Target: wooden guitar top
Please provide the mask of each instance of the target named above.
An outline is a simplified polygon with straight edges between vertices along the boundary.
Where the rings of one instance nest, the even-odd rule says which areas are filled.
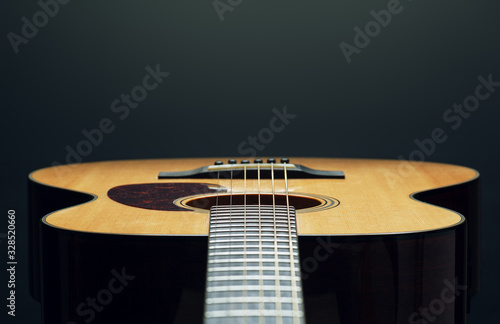
[[[359,159],[303,158],[291,158],[290,163],[300,164],[317,170],[342,170],[345,174],[345,179],[288,179],[289,195],[326,197],[331,204],[297,211],[297,230],[299,235],[360,235],[402,233],[434,230],[457,225],[464,221],[463,216],[453,211],[418,201],[411,196],[416,193],[471,181],[479,176],[476,170],[464,167],[438,163]],[[207,184],[214,187],[221,186],[234,194],[246,192],[255,194],[258,190],[258,181],[253,179],[244,179],[157,179],[160,171],[184,171],[214,164],[215,158],[194,159],[172,159],[136,160],[86,163],[54,167],[37,170],[30,175],[30,179],[45,185],[91,194],[96,197],[90,202],[56,211],[46,216],[43,220],[48,225],[69,230],[116,234],[162,235],[208,235],[209,213],[203,210],[155,210],[133,207],[112,200],[108,195],[109,190],[114,187],[132,184],[191,183]],[[261,179],[260,188],[261,193],[268,193],[272,191],[271,179]],[[275,178],[275,192],[281,194],[285,193],[285,180]]]

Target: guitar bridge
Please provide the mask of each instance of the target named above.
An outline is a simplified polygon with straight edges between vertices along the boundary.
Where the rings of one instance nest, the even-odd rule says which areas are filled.
[[[284,171],[286,166],[287,179],[345,179],[345,175],[343,171],[329,171],[312,169],[299,164],[281,163],[270,162],[266,163],[258,162],[249,164],[248,160],[243,160],[242,163],[238,163],[234,160],[230,160],[226,165],[217,160],[216,165],[207,166],[187,171],[167,172],[160,172],[157,179],[208,179],[221,178],[244,179],[246,170],[246,179],[256,179],[260,176],[261,179],[271,179],[271,172],[274,171],[275,178],[284,178]],[[261,161],[259,158],[255,161]]]

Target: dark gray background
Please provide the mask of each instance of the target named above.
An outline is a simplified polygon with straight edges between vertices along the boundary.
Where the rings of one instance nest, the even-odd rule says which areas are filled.
[[[238,145],[269,125],[275,106],[279,111],[286,105],[289,113],[298,115],[258,153],[265,156],[325,156],[329,157],[406,158],[417,148],[415,140],[427,139],[435,128],[442,128],[448,137],[425,160],[465,165],[480,170],[483,180],[483,283],[481,292],[474,300],[469,323],[495,323],[500,315],[497,305],[499,283],[498,194],[499,134],[500,87],[456,129],[443,120],[443,113],[473,93],[480,75],[500,82],[499,5],[491,1],[400,1],[403,9],[360,53],[353,55],[349,65],[338,46],[342,41],[353,44],[354,26],[362,28],[373,19],[369,12],[388,8],[386,0],[358,1],[244,1],[220,20],[210,1],[72,1],[65,5],[15,54],[7,36],[10,32],[21,34],[23,15],[30,20],[40,8],[36,1],[3,0],[0,7],[3,34],[2,49],[2,119],[1,202],[3,217],[0,233],[6,233],[6,211],[15,208],[18,222],[17,249],[18,262],[17,315],[7,323],[39,323],[40,307],[27,294],[26,177],[30,171],[65,160],[67,146],[75,148],[84,137],[81,131],[95,129],[102,118],[110,118],[116,128],[82,161],[143,158],[214,156],[239,156]],[[171,74],[124,120],[110,110],[111,102],[141,83],[146,66],[157,66]],[[4,302],[7,292],[5,274],[2,270],[0,297]],[[1,238],[1,259],[5,260],[6,238]],[[1,306],[2,319],[8,308]]]

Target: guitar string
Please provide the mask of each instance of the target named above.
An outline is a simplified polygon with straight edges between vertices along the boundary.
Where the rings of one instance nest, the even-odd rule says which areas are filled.
[[[299,324],[301,319],[296,316],[296,314],[299,314],[298,303],[298,297],[296,281],[295,262],[294,252],[292,238],[291,217],[290,212],[289,193],[286,162],[283,164],[284,170],[285,189],[286,197],[286,207],[288,224],[289,238],[290,267],[291,271],[292,287],[292,292],[293,310],[294,314],[293,318],[294,324]],[[295,223],[296,225],[295,228],[297,232],[297,220],[295,217]]]
[[[272,197],[273,223],[274,235],[274,252],[275,274],[275,291],[276,301],[275,306],[277,315],[276,317],[277,323],[282,323],[283,321],[281,313],[282,308],[280,300],[281,300],[279,272],[278,248],[277,229],[276,209],[275,192],[275,182],[274,163],[270,163],[271,167],[271,175]]]
[[[220,179],[220,170],[217,170],[217,176],[216,197],[216,202],[214,212],[214,214],[210,213],[209,224],[209,237],[210,239],[210,234],[212,231],[214,235],[217,235],[219,222],[218,219],[218,209],[219,199]],[[214,253],[216,253],[217,249],[217,247],[214,243]],[[212,216],[215,216],[215,221],[212,220]],[[212,230],[212,225],[214,226],[213,231]],[[205,314],[206,316],[206,308],[205,310]],[[210,251],[209,249],[209,253],[210,255]],[[206,267],[209,268],[210,266]],[[207,257],[210,258],[210,256]],[[208,286],[208,281],[207,284]]]
[[[264,284],[263,279],[263,271],[262,248],[262,233],[261,210],[261,180],[260,165],[261,164],[257,163],[258,191],[258,213],[259,235],[259,287],[263,287]],[[264,297],[263,293],[263,289],[259,289],[259,309],[262,310],[264,309],[263,297]],[[259,320],[259,324],[264,324],[264,317],[260,315]]]
[[[216,208],[218,205],[219,197],[219,193],[220,185],[219,187],[220,175],[220,170],[217,170],[217,185],[216,192],[217,192],[216,199]]]
[[[233,194],[233,165],[231,165],[230,172],[230,191],[229,212],[229,233],[232,233],[233,233],[233,227],[232,212],[233,206],[232,208]],[[229,247],[228,262],[230,265],[231,259],[231,251],[233,251],[233,236],[230,234],[229,241]]]
[[[247,191],[247,170],[246,165],[242,165],[244,166],[244,194],[243,211],[244,215],[243,246],[243,279],[244,277],[243,284],[244,289],[243,292],[244,303],[243,308],[244,312],[248,309],[247,298],[248,293],[247,290],[247,283],[248,285],[247,278],[247,236],[246,237],[247,231],[247,217],[246,213],[247,209],[246,201],[247,195],[246,197]],[[245,317],[245,323],[243,324],[248,324],[248,319],[249,318]]]
[[[216,234],[218,231],[218,227],[219,223],[218,216],[219,212],[218,208],[219,204],[219,200],[220,182],[220,172],[218,169],[217,174],[217,194],[216,198],[215,215],[215,227],[214,229]]]

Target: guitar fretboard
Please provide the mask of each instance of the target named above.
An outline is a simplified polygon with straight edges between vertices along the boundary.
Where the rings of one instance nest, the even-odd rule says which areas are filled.
[[[241,323],[246,324],[303,324],[304,320],[297,237],[295,219],[295,211],[293,207],[279,206],[216,206],[211,208],[205,308],[205,324]]]

